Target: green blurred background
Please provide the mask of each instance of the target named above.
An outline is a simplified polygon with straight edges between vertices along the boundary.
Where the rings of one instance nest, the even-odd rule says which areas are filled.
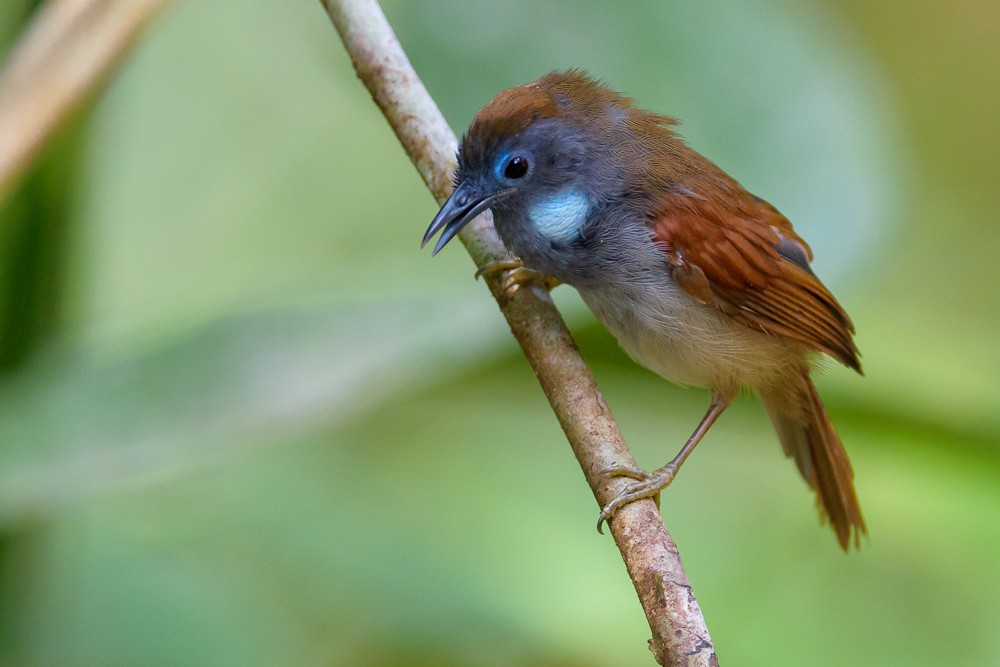
[[[319,2],[176,0],[91,110],[60,134],[0,218],[0,663],[15,665],[645,665],[649,632],[614,545],[592,530],[598,509],[527,365],[458,246],[432,260],[417,244],[436,206],[356,78]],[[458,133],[493,93],[560,67],[582,66],[651,108],[677,116],[691,143],[785,213],[817,251],[816,267],[855,318],[867,378],[833,367],[818,382],[852,459],[870,534],[860,553],[842,555],[755,401],[744,399],[729,411],[663,498],[663,514],[679,545],[723,665],[1000,665],[1000,408],[997,401],[1000,250],[995,201],[1000,174],[1000,8],[992,2],[721,0],[686,2],[390,1],[384,9],[425,82]],[[706,391],[673,387],[631,363],[565,286],[555,293],[641,465],[654,468],[672,456],[708,404]],[[9,0],[0,7],[0,35],[7,50],[34,3]]]

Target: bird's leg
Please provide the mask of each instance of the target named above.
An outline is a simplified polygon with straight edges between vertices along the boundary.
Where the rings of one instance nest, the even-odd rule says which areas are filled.
[[[609,521],[621,506],[643,498],[658,498],[660,491],[670,485],[681,466],[714,423],[731,403],[734,392],[722,393],[713,391],[711,404],[693,433],[675,457],[667,464],[651,472],[620,465],[611,466],[600,473],[612,477],[628,477],[637,481],[629,484],[609,503],[601,511],[597,525],[598,532],[602,533],[602,524]]]
[[[562,283],[558,279],[538,271],[526,267],[520,259],[513,257],[508,259],[492,261],[477,270],[474,278],[498,274],[503,274],[501,288],[508,298],[522,286],[532,283],[539,283],[550,291]]]

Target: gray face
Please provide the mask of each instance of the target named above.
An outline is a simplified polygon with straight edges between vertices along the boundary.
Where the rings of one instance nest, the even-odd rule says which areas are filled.
[[[594,239],[596,215],[606,202],[614,200],[623,190],[623,177],[610,158],[610,151],[566,121],[547,119],[537,121],[518,134],[500,139],[484,140],[471,133],[463,138],[456,175],[456,190],[428,229],[425,242],[440,229],[445,229],[434,251],[440,250],[466,223],[487,208],[493,209],[496,229],[507,248],[532,267],[569,281],[574,270],[586,269],[581,256]]]
[[[542,196],[558,190],[569,180],[586,181],[590,171],[590,157],[594,152],[594,147],[573,124],[561,120],[548,119],[536,121],[514,136],[486,139],[470,133],[463,138],[456,177],[458,181],[475,181],[486,191],[513,188],[521,196]],[[526,166],[526,170],[512,163],[516,160]]]
[[[459,177],[471,183],[482,192],[507,192],[492,205],[497,230],[507,247],[528,262],[553,244],[565,246],[578,240],[594,206],[596,197],[589,186],[592,169],[590,158],[593,154],[583,139],[563,122],[546,120],[537,122],[521,133],[502,142],[492,150],[479,152],[474,145],[462,153],[469,156],[460,162]]]

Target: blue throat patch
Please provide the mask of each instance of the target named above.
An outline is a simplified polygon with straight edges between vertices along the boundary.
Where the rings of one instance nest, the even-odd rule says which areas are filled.
[[[559,242],[569,242],[576,238],[587,219],[591,206],[585,195],[576,190],[568,190],[541,201],[531,206],[528,212],[529,218],[538,231],[552,241]]]

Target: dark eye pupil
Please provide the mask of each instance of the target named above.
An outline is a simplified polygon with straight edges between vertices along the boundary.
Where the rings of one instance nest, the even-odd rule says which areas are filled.
[[[525,158],[518,156],[510,160],[505,167],[504,174],[506,178],[513,179],[518,179],[524,176],[528,170],[528,163]]]

